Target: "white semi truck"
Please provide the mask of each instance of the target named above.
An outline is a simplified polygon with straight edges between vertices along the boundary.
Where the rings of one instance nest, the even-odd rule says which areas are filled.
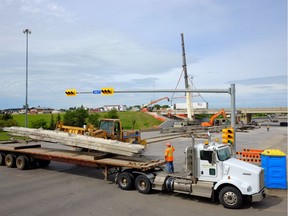
[[[130,190],[134,184],[139,193],[147,194],[152,190],[168,191],[193,195],[211,198],[213,201],[218,199],[225,208],[235,209],[240,208],[244,200],[251,202],[261,201],[265,197],[264,178],[264,171],[261,167],[236,159],[232,157],[231,148],[229,145],[213,142],[195,145],[193,140],[193,144],[185,149],[185,155],[184,172],[172,174],[168,174],[164,171],[160,169],[149,170],[145,172],[131,169],[122,170],[116,177],[116,182],[121,189]]]

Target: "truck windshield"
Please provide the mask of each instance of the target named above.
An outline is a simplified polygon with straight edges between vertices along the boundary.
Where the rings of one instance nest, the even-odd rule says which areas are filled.
[[[230,157],[231,159],[231,149],[228,147],[224,147],[226,148],[219,149],[217,152],[218,158],[220,161],[224,161],[229,159]]]

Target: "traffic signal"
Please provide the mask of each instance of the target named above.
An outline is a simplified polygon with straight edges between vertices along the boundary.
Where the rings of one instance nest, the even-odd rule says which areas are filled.
[[[228,128],[222,129],[222,143],[226,144],[230,143],[228,144],[234,144],[234,129],[232,127]]]
[[[114,88],[101,88],[101,94],[104,95],[113,95],[114,93]]]
[[[67,89],[65,92],[66,96],[76,96],[77,92],[76,93],[76,89]]]

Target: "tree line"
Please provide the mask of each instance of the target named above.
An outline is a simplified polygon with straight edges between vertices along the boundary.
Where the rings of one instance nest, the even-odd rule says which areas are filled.
[[[89,112],[82,107],[79,108],[67,111],[62,117],[58,112],[58,114],[54,120],[55,116],[51,113],[50,121],[45,120],[47,119],[42,118],[35,120],[31,121],[29,127],[32,128],[41,128],[51,130],[55,130],[57,122],[63,122],[64,125],[82,127],[85,125],[90,124],[94,126],[94,127],[98,127],[100,118],[100,115],[97,113],[89,114]],[[5,113],[7,114],[0,114],[0,127],[4,127],[19,126],[18,122],[17,121],[13,119],[13,115],[9,114]],[[104,118],[108,118],[115,119],[119,118],[118,114],[116,110],[112,110],[108,112],[107,112]]]

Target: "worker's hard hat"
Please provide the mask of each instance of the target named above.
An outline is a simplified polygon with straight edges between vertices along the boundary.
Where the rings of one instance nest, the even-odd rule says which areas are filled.
[[[172,145],[169,143],[165,143],[167,144],[165,145],[170,147]]]

